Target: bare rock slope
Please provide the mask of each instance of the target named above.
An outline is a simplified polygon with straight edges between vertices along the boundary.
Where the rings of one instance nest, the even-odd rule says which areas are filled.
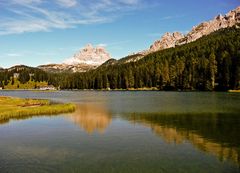
[[[204,36],[223,28],[231,27],[235,25],[240,22],[240,6],[236,8],[236,9],[229,12],[225,15],[224,16],[220,14],[213,19],[207,22],[204,22],[198,25],[193,27],[191,31],[188,34],[184,35],[178,32],[164,34],[161,39],[156,41],[151,45],[149,50],[146,51],[146,53],[149,53],[168,48],[174,47],[177,45],[181,45],[192,42]]]
[[[38,66],[38,68],[39,68],[45,71],[54,72],[84,72],[95,68],[99,66],[108,60],[112,58],[111,57],[104,47],[98,47],[94,48],[91,44],[88,44],[82,49],[78,52],[72,57],[68,59],[67,59],[61,64],[51,64]]]
[[[68,59],[64,61],[64,63],[69,65],[84,64],[95,66],[98,66],[102,64],[108,60],[112,58],[111,57],[108,52],[107,53],[104,47],[98,47],[94,48],[91,44],[89,44],[77,53],[71,58]]]
[[[165,49],[170,48],[192,42],[204,36],[211,34],[211,33],[223,28],[231,27],[239,23],[240,23],[240,6],[233,10],[232,10],[225,15],[221,15],[221,14],[217,16],[213,19],[209,21],[205,22],[193,27],[191,31],[185,35],[179,32],[170,33],[168,32],[162,36],[160,40],[155,41],[150,47],[149,49],[133,54],[119,60],[112,61],[105,63],[112,58],[103,47],[98,47],[94,48],[93,46],[89,44],[77,53],[72,57],[66,60],[61,64],[56,64],[44,65],[38,67],[46,71],[58,72],[61,71],[80,72],[84,72],[96,68],[101,65],[105,65],[120,63],[127,63],[137,61],[150,53]]]

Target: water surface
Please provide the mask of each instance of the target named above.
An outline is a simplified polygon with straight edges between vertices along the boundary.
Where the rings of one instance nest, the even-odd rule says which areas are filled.
[[[0,95],[5,95],[28,98],[39,98],[50,99],[55,102],[73,102],[78,105],[75,113],[56,116],[29,117],[25,119],[13,120],[0,124],[0,172],[54,172],[84,172],[106,172],[121,173],[128,172],[135,173],[186,172],[200,173],[205,172],[240,172],[240,104],[240,93],[184,92],[112,92],[78,91],[44,92],[9,91],[0,91]]]

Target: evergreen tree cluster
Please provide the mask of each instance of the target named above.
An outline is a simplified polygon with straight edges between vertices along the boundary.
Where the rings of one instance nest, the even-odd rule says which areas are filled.
[[[162,90],[217,90],[240,89],[240,29],[233,27],[218,31],[202,38],[194,42],[180,46],[156,52],[150,54],[138,61],[127,63],[118,63],[113,65],[101,66],[95,70],[84,73],[76,73],[72,75],[64,74],[59,85],[65,89],[104,89],[106,88],[117,89],[138,88],[149,87],[147,88],[156,87]]]
[[[0,87],[3,87],[9,84],[7,83],[11,83],[13,85],[16,79],[16,75],[15,77],[14,74],[18,74],[17,80],[19,80],[21,84],[24,84],[31,80],[32,81],[39,82],[43,82],[47,81],[49,85],[55,84],[56,86],[57,84],[57,78],[55,78],[55,75],[50,73],[45,72],[39,69],[25,66],[18,66],[11,70],[1,70],[0,73]]]
[[[239,27],[233,27],[231,28],[223,29],[201,38],[194,42],[180,46],[152,53],[135,62],[126,63],[125,61],[119,61],[113,64],[103,65],[94,70],[82,73],[48,73],[36,68],[23,68],[22,70],[14,71],[5,70],[0,72],[0,87],[7,84],[17,71],[19,74],[19,80],[21,83],[25,83],[29,80],[38,81],[46,81],[50,84],[63,89],[118,89],[141,88],[157,88],[160,90],[216,90],[240,89],[240,29],[236,29]],[[30,73],[34,74],[30,79]]]

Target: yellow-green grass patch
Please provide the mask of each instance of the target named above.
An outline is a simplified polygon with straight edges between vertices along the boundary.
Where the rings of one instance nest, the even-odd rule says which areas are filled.
[[[10,119],[14,119],[21,118],[38,115],[53,115],[63,113],[67,113],[75,111],[76,105],[71,103],[63,104],[51,104],[49,100],[31,99],[27,99],[8,97],[0,97],[0,121],[6,121]]]

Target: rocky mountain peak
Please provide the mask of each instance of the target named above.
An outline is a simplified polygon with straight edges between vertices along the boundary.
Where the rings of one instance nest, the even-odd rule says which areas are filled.
[[[192,42],[204,36],[223,28],[231,27],[239,23],[240,23],[240,6],[233,10],[232,10],[225,15],[218,14],[216,17],[209,21],[203,22],[198,25],[193,27],[190,32],[185,35],[179,32],[175,32],[171,33],[167,32],[160,39],[156,41],[151,45],[149,49],[130,55],[126,57],[118,62],[125,63],[134,62],[139,60],[148,54],[157,51],[181,45]],[[63,71],[65,70],[75,72],[82,72],[90,70],[95,68],[101,65],[105,62],[107,63],[105,65],[116,63],[116,60],[112,61],[111,57],[104,47],[95,47],[89,43],[85,47],[78,52],[72,57],[66,60],[65,60],[63,64],[51,64],[38,67],[44,70],[49,71],[49,69],[53,71]]]
[[[172,47],[176,47],[175,46],[176,41],[183,38],[185,36],[179,32],[170,33],[168,32],[166,33],[162,36],[160,40],[155,41],[153,45],[151,46],[149,51],[152,52],[156,51],[161,50]]]
[[[225,15],[220,14],[217,16],[212,20],[205,22],[202,23],[196,26],[194,26],[190,32],[184,36],[184,35],[178,32],[170,33],[168,32],[163,35],[160,40],[155,41],[150,47],[151,48],[145,52],[149,53],[173,47],[184,44],[189,43],[198,39],[213,32],[223,28],[231,27],[235,25],[240,22],[240,6],[233,10],[232,10]]]
[[[213,32],[223,28],[231,27],[237,24],[238,23],[240,23],[240,7],[238,7],[234,10],[232,10],[225,15],[222,15],[220,14],[214,18],[214,19],[207,22],[204,22],[200,24],[197,26],[193,27],[193,29],[186,35],[184,39],[180,40],[178,40],[176,44],[181,45],[187,43],[189,43],[198,39]]]
[[[82,50],[86,52],[91,51],[95,48],[91,45],[93,44],[87,44]]]
[[[227,13],[225,17],[226,17],[227,20],[238,20],[239,22],[240,18],[240,6],[238,7],[234,10],[232,10],[228,13]]]
[[[72,57],[64,61],[64,63],[69,65],[84,64],[98,66],[102,64],[111,58],[110,54],[106,51],[104,47],[98,47],[94,48],[91,44],[87,44],[85,47],[78,52]]]
[[[90,44],[88,44],[78,52],[71,57],[72,58],[67,59],[61,64],[53,64],[41,65],[37,67],[45,71],[56,72],[64,72],[62,71],[69,72],[83,72],[96,68],[102,64],[110,59],[111,59],[111,57],[104,47],[97,46],[99,47],[94,48],[94,46]]]

